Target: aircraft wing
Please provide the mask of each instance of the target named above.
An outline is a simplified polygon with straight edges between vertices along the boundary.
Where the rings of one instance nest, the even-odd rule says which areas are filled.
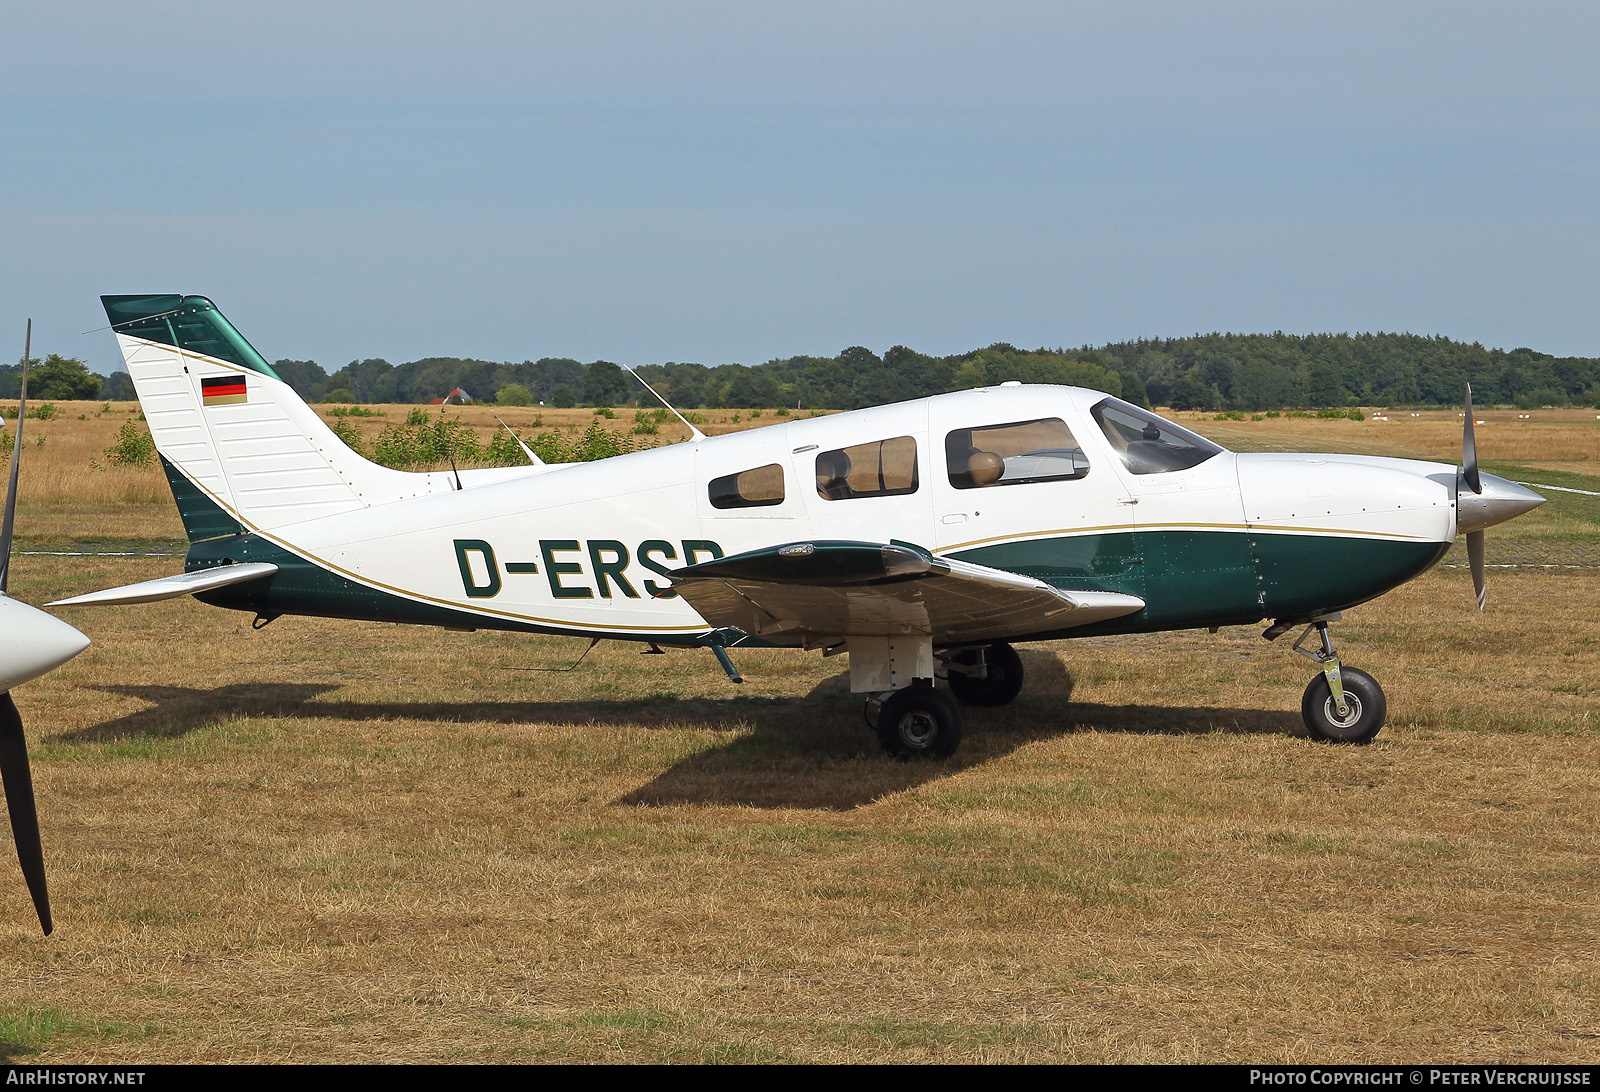
[[[963,561],[938,557],[910,544],[842,541],[804,541],[760,549],[676,570],[669,574],[682,597],[713,626],[736,629],[776,644],[813,646],[848,636],[928,635],[938,644],[1001,639],[1047,630],[1069,628],[1137,612],[1146,606],[1140,597],[1110,592],[1061,590],[1037,579]]]

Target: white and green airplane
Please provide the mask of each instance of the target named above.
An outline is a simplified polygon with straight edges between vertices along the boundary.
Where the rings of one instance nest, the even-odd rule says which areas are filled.
[[[187,595],[266,620],[295,614],[708,647],[737,683],[728,650],[756,644],[848,653],[850,681],[887,751],[900,758],[949,756],[960,742],[959,704],[1005,705],[1024,684],[1015,642],[1270,622],[1269,639],[1304,626],[1295,648],[1318,664],[1301,709],[1314,738],[1353,743],[1369,741],[1385,722],[1385,695],[1368,673],[1341,665],[1327,623],[1432,567],[1464,531],[1481,607],[1484,593],[1483,530],[1543,503],[1537,494],[1477,469],[1469,390],[1463,465],[1345,455],[1237,454],[1169,421],[1093,389],[1007,384],[717,436],[588,463],[477,470],[407,473],[374,465],[346,447],[205,297],[168,294],[102,297],[191,541],[183,574],[64,600],[54,605],[136,603]]]

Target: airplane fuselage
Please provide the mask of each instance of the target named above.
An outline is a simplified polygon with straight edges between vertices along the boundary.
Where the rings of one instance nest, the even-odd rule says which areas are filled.
[[[1137,423],[1099,392],[1075,388],[1007,385],[780,424],[587,463],[538,468],[495,480],[276,528],[214,538],[193,545],[186,567],[191,571],[229,562],[268,561],[280,566],[272,580],[207,591],[205,601],[268,616],[295,613],[682,643],[732,643],[682,601],[667,574],[676,569],[781,543],[826,540],[911,543],[939,555],[1036,578],[1063,590],[1122,592],[1145,600],[1143,611],[1067,630],[1044,627],[1020,639],[1189,628],[1328,614],[1374,598],[1435,564],[1456,535],[1456,468],[1447,464],[1341,455],[1238,454],[1213,447],[1192,452],[1193,465],[1171,467],[1134,449],[1151,448],[1159,458],[1170,444],[1138,439]],[[997,480],[982,483],[971,476],[963,453],[1003,442],[1009,431],[1071,438],[1007,457]],[[827,483],[828,455],[853,452],[852,478]]]
[[[1013,641],[1272,622],[1268,638],[1305,626],[1293,648],[1318,664],[1300,710],[1313,737],[1350,744],[1372,740],[1387,716],[1382,688],[1368,673],[1343,665],[1327,632],[1330,619],[1428,569],[1463,531],[1480,608],[1484,602],[1483,530],[1543,503],[1536,493],[1479,471],[1468,398],[1462,465],[1338,455],[1235,454],[1171,421],[1094,390],[1012,383],[760,428],[582,464],[490,469],[409,474],[368,461],[339,438],[204,296],[160,294],[102,297],[191,541],[185,573],[68,598],[58,605],[141,603],[187,595],[270,619],[296,614],[709,646],[733,682],[741,680],[726,648],[756,642],[848,653],[850,683],[886,751],[900,758],[950,756],[961,740],[959,704],[1002,706],[1020,694],[1025,670]]]

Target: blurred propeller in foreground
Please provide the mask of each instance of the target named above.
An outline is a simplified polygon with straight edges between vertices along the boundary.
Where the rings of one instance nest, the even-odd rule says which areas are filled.
[[[27,377],[31,347],[31,318],[25,343],[19,402],[3,521],[0,525],[0,775],[19,861],[45,935],[53,930],[34,792],[22,721],[9,691],[17,685],[37,677],[65,663],[89,645],[89,639],[68,624],[6,595],[14,529],[23,428],[26,415]]]

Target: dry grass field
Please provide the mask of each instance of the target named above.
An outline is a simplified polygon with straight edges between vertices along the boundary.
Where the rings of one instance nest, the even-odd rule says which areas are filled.
[[[584,642],[288,618],[252,633],[248,618],[191,602],[61,612],[96,642],[84,655],[15,695],[29,727],[57,930],[42,938],[8,848],[0,870],[0,1059],[29,1062],[286,1061],[1600,1061],[1600,568],[1495,570],[1488,614],[1477,613],[1466,572],[1442,566],[1335,627],[1347,662],[1375,672],[1389,691],[1390,723],[1370,748],[1325,747],[1307,740],[1297,709],[1312,666],[1250,629],[1058,642],[1024,649],[1030,684],[1011,708],[968,711],[964,748],[949,764],[898,764],[879,753],[836,659],[780,650],[737,653],[747,685],[730,686],[708,653],[601,644],[572,672]],[[63,419],[28,423],[30,440],[12,592],[30,603],[178,570],[181,556],[104,556],[104,551],[178,550],[182,532],[158,472],[89,468],[129,413],[67,404]],[[1459,419],[1444,413],[1387,421],[1186,421],[1232,446],[1459,457]],[[1487,468],[1519,467],[1600,491],[1600,424],[1593,412],[1489,413],[1478,433]],[[1556,492],[1543,510],[1502,530],[1534,550],[1569,551],[1600,536],[1598,499]],[[592,413],[526,409],[507,420],[582,430]],[[387,418],[351,419],[371,434],[406,411],[386,406]],[[752,424],[712,411],[707,431]],[[101,556],[58,555],[88,542]]]

